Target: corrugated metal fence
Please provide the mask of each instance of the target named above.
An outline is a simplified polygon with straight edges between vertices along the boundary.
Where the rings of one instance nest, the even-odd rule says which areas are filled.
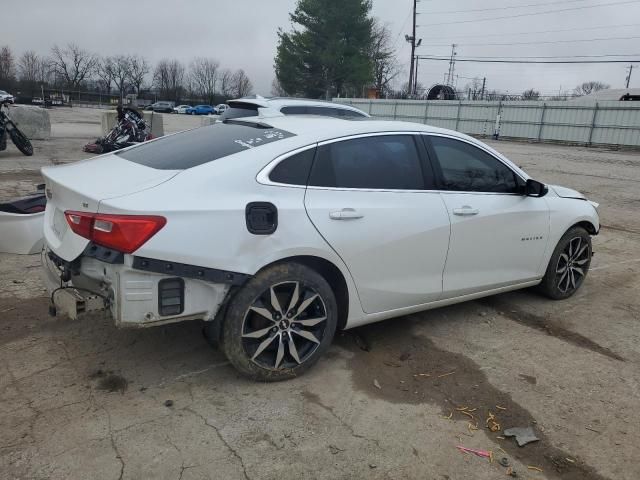
[[[592,103],[557,101],[442,101],[379,100],[335,98],[335,102],[352,105],[377,118],[417,122],[450,129],[476,136],[492,136],[497,125],[500,136],[540,141],[561,142],[590,145],[615,145],[640,147],[640,102],[619,102],[611,101]]]

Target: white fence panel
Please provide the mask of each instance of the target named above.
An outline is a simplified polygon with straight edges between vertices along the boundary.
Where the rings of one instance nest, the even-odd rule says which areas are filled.
[[[497,117],[500,116],[499,134],[503,137],[529,139],[545,141],[603,145],[640,146],[640,105],[635,102],[604,102],[592,103],[553,101],[548,102],[534,101],[432,101],[347,99],[334,99],[334,101],[353,105],[376,118],[407,121],[427,124],[478,136],[491,136],[494,132]]]

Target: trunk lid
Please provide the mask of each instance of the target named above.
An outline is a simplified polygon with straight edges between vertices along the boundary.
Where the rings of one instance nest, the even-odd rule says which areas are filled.
[[[74,233],[69,227],[64,215],[65,211],[70,210],[95,213],[99,211],[100,201],[131,194],[157,186],[178,174],[182,170],[159,170],[128,161],[115,154],[108,154],[96,158],[67,165],[43,168],[42,172],[46,185],[47,204],[44,222],[44,235],[46,243],[53,252],[64,260],[71,261],[80,256],[90,241]]]

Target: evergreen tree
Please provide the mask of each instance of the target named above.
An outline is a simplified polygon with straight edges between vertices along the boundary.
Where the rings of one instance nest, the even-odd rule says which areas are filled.
[[[291,32],[278,31],[279,40],[275,62],[277,80],[285,91],[293,95],[301,95],[311,98],[328,98],[358,93],[373,80],[373,70],[370,56],[373,40],[373,20],[370,16],[371,0],[299,0],[295,12],[289,15],[295,29]]]

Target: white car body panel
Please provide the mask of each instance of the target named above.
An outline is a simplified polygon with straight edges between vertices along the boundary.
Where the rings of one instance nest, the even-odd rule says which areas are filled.
[[[0,212],[0,253],[25,254],[34,254],[40,252],[43,246],[43,237],[42,232],[44,212],[29,214],[19,214],[4,212]]]
[[[441,195],[447,207],[451,224],[451,240],[443,277],[443,288],[448,298],[499,287],[512,283],[541,277],[540,267],[548,241],[549,225],[549,209],[544,197],[540,198],[509,194],[494,194],[463,192],[442,192]]]
[[[438,300],[442,295],[442,274],[449,244],[450,226],[447,213],[439,194],[427,191],[369,191],[353,189],[329,189],[308,187],[305,204],[309,217],[319,232],[348,266],[356,285],[364,311],[368,313],[375,313],[391,309],[403,308]],[[361,214],[362,218],[338,220],[330,217],[336,213]]]
[[[387,318],[537,284],[560,237],[570,226],[586,221],[597,231],[600,225],[595,207],[585,200],[560,197],[554,186],[543,198],[459,192],[334,189],[274,184],[267,177],[272,168],[289,154],[321,142],[362,134],[398,132],[444,135],[470,142],[499,158],[524,179],[529,176],[491,148],[465,135],[425,125],[380,121],[352,121],[306,116],[283,116],[270,118],[241,119],[245,122],[264,122],[296,135],[183,170],[161,170],[140,165],[111,154],[70,165],[42,169],[52,199],[47,206],[44,229],[47,248],[67,262],[80,257],[89,242],[69,230],[62,214],[66,209],[113,214],[163,215],[168,223],[132,255],[124,255],[124,263],[100,270],[102,263],[82,257],[81,276],[90,282],[111,284],[117,298],[112,313],[119,325],[142,326],[196,318],[213,319],[228,290],[228,285],[185,279],[185,311],[179,316],[159,317],[156,296],[158,280],[171,276],[132,269],[134,256],[253,275],[274,262],[295,257],[313,257],[327,260],[341,272],[349,289],[347,328]],[[250,202],[272,202],[278,209],[278,229],[270,235],[253,235],[246,229],[245,206]],[[360,219],[335,221],[329,217],[330,212],[350,207],[365,215]],[[471,218],[452,216],[452,210],[470,203],[480,212]],[[541,240],[521,241],[527,237],[543,236]]]

